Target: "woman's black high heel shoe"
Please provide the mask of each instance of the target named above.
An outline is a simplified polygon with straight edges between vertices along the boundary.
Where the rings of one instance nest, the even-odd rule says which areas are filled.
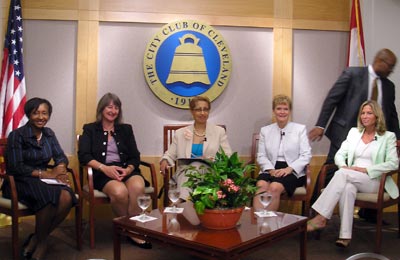
[[[22,246],[22,255],[24,259],[29,259],[31,258],[34,251],[34,249],[31,251],[30,252],[27,248],[30,243],[31,240],[34,235],[34,233],[33,233],[28,236],[28,237],[24,242]]]

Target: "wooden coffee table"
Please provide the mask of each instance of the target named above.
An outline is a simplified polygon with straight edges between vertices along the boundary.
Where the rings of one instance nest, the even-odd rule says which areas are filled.
[[[158,208],[147,215],[157,217],[157,219],[146,223],[142,223],[131,220],[127,217],[121,217],[113,219],[114,241],[114,260],[121,260],[121,236],[131,236],[153,242],[157,242],[162,245],[169,246],[176,248],[205,259],[238,259],[244,255],[248,254],[280,240],[299,234],[300,259],[306,260],[306,237],[307,218],[302,216],[278,212],[276,217],[260,218],[255,216],[253,210],[245,210],[236,228],[232,229],[219,231],[207,229],[200,225],[196,226],[192,225],[184,218],[182,214],[169,214],[161,213]],[[177,223],[179,223],[179,231],[170,229],[177,228]]]

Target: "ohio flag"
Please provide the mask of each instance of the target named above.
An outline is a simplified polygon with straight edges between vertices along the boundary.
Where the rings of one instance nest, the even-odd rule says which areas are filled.
[[[347,66],[365,66],[365,51],[363,31],[362,20],[359,0],[352,0],[352,6],[350,22],[350,32],[349,43],[348,62]]]

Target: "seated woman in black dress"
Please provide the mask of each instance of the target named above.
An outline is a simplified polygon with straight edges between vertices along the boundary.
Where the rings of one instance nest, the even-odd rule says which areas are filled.
[[[60,146],[53,131],[45,126],[50,118],[52,111],[52,106],[49,101],[39,98],[33,98],[28,100],[24,108],[25,113],[29,120],[27,124],[11,132],[7,141],[6,160],[7,174],[13,175],[15,179],[18,196],[19,201],[25,205],[36,214],[35,233],[30,235],[24,244],[23,253],[24,257],[35,259],[42,259],[46,252],[47,244],[47,240],[50,234],[65,218],[73,205],[77,203],[74,193],[68,186],[58,185],[50,185],[41,181],[41,178],[52,178],[56,179],[68,185],[68,180],[66,168],[68,160]],[[10,199],[10,189],[9,185],[6,181],[3,186],[3,196]],[[54,161],[55,166],[52,170],[47,170],[47,165],[51,159]]]
[[[122,123],[122,112],[121,101],[115,94],[107,93],[98,102],[96,114],[96,122],[83,125],[83,134],[79,141],[78,157],[81,164],[89,166],[93,168],[94,188],[103,192],[110,198],[112,210],[116,216],[136,215],[141,212],[137,202],[137,197],[144,193],[145,184],[147,184],[140,172],[140,153],[137,147],[134,134],[131,125]],[[130,241],[141,248],[150,249],[152,243],[139,240],[132,237]]]

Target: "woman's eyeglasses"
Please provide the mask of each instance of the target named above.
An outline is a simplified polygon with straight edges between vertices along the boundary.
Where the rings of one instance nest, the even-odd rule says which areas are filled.
[[[211,110],[208,108],[196,108],[192,110],[198,113],[202,112],[207,113]]]

